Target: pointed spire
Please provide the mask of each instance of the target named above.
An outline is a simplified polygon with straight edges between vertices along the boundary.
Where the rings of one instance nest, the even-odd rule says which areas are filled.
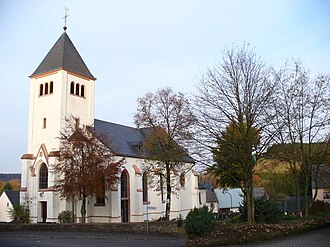
[[[94,76],[91,73],[76,49],[66,32],[63,33],[51,49],[38,67],[30,77],[33,77],[45,73],[56,70],[63,69],[86,77],[95,80]]]

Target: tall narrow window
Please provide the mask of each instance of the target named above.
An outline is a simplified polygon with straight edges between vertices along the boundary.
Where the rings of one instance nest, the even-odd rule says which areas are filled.
[[[53,92],[53,81],[50,82],[50,86],[49,93],[52,94]]]
[[[47,189],[48,187],[48,171],[47,166],[43,163],[40,168],[39,173],[39,189]]]
[[[47,126],[47,119],[45,118],[43,118],[43,128],[44,130]]]
[[[129,184],[129,174],[127,170],[125,169],[124,169],[121,175],[120,182],[121,180],[121,210],[120,208],[122,222],[129,222],[130,218],[130,196],[129,189],[130,191]]]
[[[43,94],[43,84],[40,84],[39,95],[40,96],[44,95]]]
[[[148,190],[147,186],[148,186],[147,176],[147,172],[145,172],[143,173],[142,182],[143,198],[143,202],[146,203],[144,202],[148,202]]]
[[[99,190],[96,196],[96,201],[95,206],[105,206],[105,179],[103,178],[100,182],[100,184],[102,188],[100,191]]]
[[[81,85],[81,97],[85,97],[85,89],[84,85]]]
[[[70,85],[70,94],[74,94],[74,82],[72,81]]]
[[[79,95],[79,89],[80,85],[78,84],[76,84],[76,95],[80,96]]]
[[[184,187],[185,185],[185,175],[183,172],[180,176],[180,183],[181,187]]]
[[[124,170],[123,171],[121,175],[121,197],[123,198],[127,198],[128,196],[128,173],[126,169]]]
[[[48,94],[48,83],[45,83],[45,95]]]

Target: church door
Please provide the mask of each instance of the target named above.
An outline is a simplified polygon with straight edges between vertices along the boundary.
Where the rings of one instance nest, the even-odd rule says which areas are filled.
[[[129,195],[130,197],[129,190],[129,175],[127,170],[126,169],[122,172],[121,177],[121,214],[122,222],[129,222],[130,210],[129,204],[130,200]]]
[[[42,203],[41,201],[41,212],[42,222],[45,223],[47,218],[47,202],[43,201]]]

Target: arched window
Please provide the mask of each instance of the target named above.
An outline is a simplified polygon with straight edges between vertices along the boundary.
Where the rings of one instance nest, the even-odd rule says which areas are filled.
[[[148,184],[147,177],[147,172],[145,172],[143,173],[142,182],[143,198],[143,202],[146,203],[144,202],[148,202],[148,186],[147,188]]]
[[[40,168],[39,173],[39,189],[47,189],[48,187],[48,171],[47,166],[43,163]]]
[[[45,95],[48,94],[48,83],[45,83]]]
[[[72,80],[70,87],[70,94],[74,94],[74,83]]]
[[[81,85],[81,97],[85,97],[85,95],[84,94],[86,93],[84,93],[85,89],[84,85]]]
[[[185,175],[183,172],[180,176],[180,183],[181,187],[184,187],[185,185]]]
[[[43,94],[43,84],[40,84],[39,95],[40,96],[44,95]]]
[[[53,81],[50,82],[50,86],[49,93],[52,94],[53,92]]]
[[[79,87],[80,87],[79,83],[77,84],[76,85],[76,95],[80,96],[79,95]]]
[[[129,222],[130,214],[130,196],[129,189],[130,191],[129,184],[129,174],[127,170],[125,169],[124,169],[121,175],[120,181],[121,183],[121,212],[122,222]]]
[[[129,182],[128,173],[126,169],[124,170],[123,171],[121,175],[121,197],[124,198],[128,198],[129,192],[128,193],[129,188],[128,185],[129,187]]]

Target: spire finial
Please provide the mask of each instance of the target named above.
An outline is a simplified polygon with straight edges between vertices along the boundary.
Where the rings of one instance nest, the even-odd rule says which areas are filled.
[[[63,17],[64,21],[64,27],[63,28],[65,32],[67,28],[66,23],[67,25],[67,19],[69,15],[67,13],[69,9],[65,7],[64,6],[65,12],[65,16]]]

